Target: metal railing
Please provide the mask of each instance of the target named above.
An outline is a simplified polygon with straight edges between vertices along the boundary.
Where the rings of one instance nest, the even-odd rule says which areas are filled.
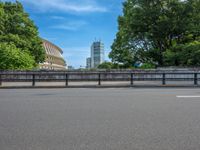
[[[197,86],[200,79],[200,72],[133,72],[135,71],[129,72],[43,72],[38,71],[34,72],[0,72],[0,85],[1,87],[3,82],[32,82],[32,86],[35,87],[37,82],[65,82],[65,87],[69,86],[69,83],[72,82],[92,81],[96,81],[98,86],[101,86],[103,81],[128,81],[130,82],[129,86],[134,86],[134,82],[137,81],[160,81],[162,86],[163,85],[167,85],[167,81],[192,81],[193,85]]]

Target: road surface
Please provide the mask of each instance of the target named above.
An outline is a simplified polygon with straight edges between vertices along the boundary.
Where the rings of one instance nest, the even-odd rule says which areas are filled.
[[[139,89],[135,88],[107,89],[86,89],[0,89],[0,150],[200,150],[200,89],[186,88],[181,89],[173,88],[161,88],[148,89],[143,88]]]

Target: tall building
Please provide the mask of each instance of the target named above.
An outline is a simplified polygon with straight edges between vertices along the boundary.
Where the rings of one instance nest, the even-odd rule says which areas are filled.
[[[86,59],[86,68],[89,69],[91,68],[91,57],[90,57]]]
[[[99,64],[103,63],[104,61],[104,44],[100,41],[96,41],[95,43],[94,41],[91,47],[91,68],[97,68]]]
[[[67,67],[66,63],[62,55],[63,53],[63,52],[59,47],[48,41],[43,39],[43,46],[45,50],[46,55],[45,58],[45,62],[40,64],[40,69],[51,70],[65,70]]]

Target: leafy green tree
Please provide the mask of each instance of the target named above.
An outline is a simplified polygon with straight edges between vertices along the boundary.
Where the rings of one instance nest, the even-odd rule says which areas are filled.
[[[196,41],[193,42],[185,44],[180,44],[171,48],[172,49],[168,50],[164,53],[165,57],[165,61],[166,65],[179,66],[200,66],[200,42]]]
[[[118,18],[119,30],[114,41],[113,45],[111,46],[112,50],[109,56],[113,62],[123,63],[125,67],[131,66],[136,62],[150,63],[159,66],[173,65],[169,58],[165,62],[167,54],[173,56],[174,47],[181,45],[186,45],[195,41],[199,41],[200,33],[200,1],[198,0],[157,0],[126,0],[124,3],[123,15]],[[182,61],[181,61],[176,65],[181,65]]]
[[[111,62],[105,62],[101,64],[98,66],[98,69],[122,69],[126,67],[122,64],[115,63]],[[132,68],[134,67],[129,67]]]
[[[105,62],[101,64],[98,66],[98,69],[113,69],[113,63],[109,62]]]
[[[154,69],[155,67],[155,65],[147,63],[142,64],[139,68],[142,69]]]
[[[6,43],[1,43],[0,46],[0,70],[29,70],[33,68],[34,66],[35,60],[34,62],[34,57],[33,57],[29,54],[30,52],[21,51],[21,49],[17,48],[14,44]]]
[[[4,4],[0,3],[0,35],[4,34],[3,33],[2,30],[4,30],[4,24],[3,24],[5,20],[5,16],[4,12],[3,5]]]
[[[42,40],[39,36],[38,29],[34,24],[34,22],[30,19],[28,14],[24,11],[22,4],[20,2],[16,1],[15,3],[7,2],[0,2],[0,44],[5,43],[9,45],[15,45],[17,49],[19,49],[23,53],[28,51],[32,58],[32,55],[35,61],[35,66],[39,63],[44,61],[45,57],[45,52],[43,47],[42,46]],[[5,64],[8,65],[10,64]]]

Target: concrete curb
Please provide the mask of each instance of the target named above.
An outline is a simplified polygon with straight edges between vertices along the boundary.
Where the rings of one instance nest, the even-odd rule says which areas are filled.
[[[191,85],[184,85],[186,86],[182,85],[132,85],[134,86],[128,85],[118,85],[120,86],[114,85],[103,85],[99,86],[97,85],[94,85],[90,86],[4,86],[0,87],[0,89],[46,89],[63,88],[200,88],[200,85],[195,86]]]

